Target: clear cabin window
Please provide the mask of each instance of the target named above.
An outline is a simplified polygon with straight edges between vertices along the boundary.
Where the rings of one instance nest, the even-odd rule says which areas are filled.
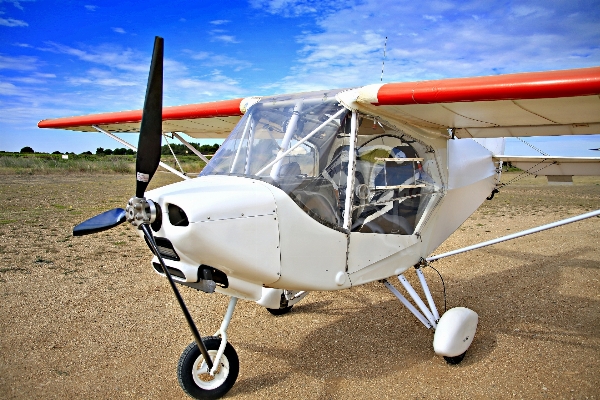
[[[282,189],[306,212],[316,220],[334,229],[342,229],[350,155],[350,125],[351,113],[335,100],[336,92],[314,92],[302,94],[265,98],[250,108],[200,175],[227,175],[244,176],[265,181]],[[364,116],[359,119],[356,149],[356,167],[352,197],[352,231],[391,234],[412,234],[433,190],[432,180],[425,171],[424,147],[410,138]],[[287,152],[285,157],[273,162]]]

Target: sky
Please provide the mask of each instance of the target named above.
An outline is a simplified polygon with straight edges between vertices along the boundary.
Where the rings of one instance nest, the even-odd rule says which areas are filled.
[[[387,36],[383,82],[396,82],[600,66],[600,0],[579,1],[531,0],[518,1],[492,0],[436,1],[378,0],[333,1],[328,0],[144,1],[0,0],[0,151],[18,151],[26,145],[40,152],[76,152],[124,146],[100,134],[36,128],[38,121],[44,119],[142,108],[154,36],[165,37],[165,106],[303,91],[360,86],[380,82],[384,45]],[[555,137],[526,139],[543,151],[553,155],[600,156],[599,152],[587,150],[600,147],[600,135],[557,141]],[[507,154],[538,154],[529,146],[513,138],[507,144]],[[138,135],[120,134],[122,138],[135,145]]]

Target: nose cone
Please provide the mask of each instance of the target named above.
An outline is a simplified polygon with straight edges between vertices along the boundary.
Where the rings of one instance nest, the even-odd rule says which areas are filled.
[[[245,178],[225,176],[209,176],[189,180],[157,189],[147,193],[147,197],[159,202],[163,213],[163,225],[157,235],[166,237],[171,241],[183,262],[197,266],[204,264],[218,269],[233,277],[259,284],[269,284],[278,280],[280,272],[279,231],[275,199],[265,183]],[[168,205],[175,205],[184,211],[189,221],[188,226],[176,226],[169,220]]]

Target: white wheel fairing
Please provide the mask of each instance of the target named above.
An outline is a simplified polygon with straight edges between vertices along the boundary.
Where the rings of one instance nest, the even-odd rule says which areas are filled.
[[[220,360],[220,364],[213,378],[208,371],[207,365],[202,354],[196,360],[193,365],[191,373],[194,381],[197,386],[204,390],[213,390],[221,386],[225,381],[229,375],[229,361],[225,355],[222,356]],[[212,360],[217,356],[217,350],[209,350],[208,353]]]
[[[473,340],[476,331],[478,320],[478,315],[472,310],[462,307],[457,307],[451,309],[444,313],[438,322],[434,336],[433,345],[435,353],[442,356],[451,357],[455,357],[460,355],[467,351]]]

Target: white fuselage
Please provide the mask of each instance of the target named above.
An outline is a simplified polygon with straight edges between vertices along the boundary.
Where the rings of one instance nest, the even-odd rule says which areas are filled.
[[[155,234],[176,280],[205,291],[213,291],[258,301],[264,287],[304,291],[343,289],[400,274],[429,255],[468,218],[494,189],[499,175],[491,155],[502,151],[503,140],[452,139],[440,132],[422,130],[395,119],[351,110],[339,101],[348,92],[312,92],[262,99],[248,110],[199,177],[150,191],[145,195],[158,204],[162,212],[162,224]],[[215,276],[216,290],[210,280],[208,269]]]
[[[491,152],[473,140],[448,140],[448,148],[442,149],[447,155],[447,175],[443,180],[447,182],[428,207],[413,235],[349,232],[325,226],[309,216],[283,190],[260,180],[235,176],[204,176],[170,185],[148,192],[147,197],[157,202],[163,211],[161,228],[155,233],[157,237],[168,238],[179,256],[180,261],[166,260],[168,266],[182,272],[186,278],[175,277],[179,282],[192,286],[199,280],[198,271],[200,265],[213,267],[225,273],[228,279],[228,288],[217,287],[217,292],[258,301],[263,287],[297,290],[338,290],[399,274],[430,254],[484,201],[496,184],[497,172],[491,158]],[[188,226],[175,226],[169,223],[168,204],[174,204],[184,210],[189,221]]]

